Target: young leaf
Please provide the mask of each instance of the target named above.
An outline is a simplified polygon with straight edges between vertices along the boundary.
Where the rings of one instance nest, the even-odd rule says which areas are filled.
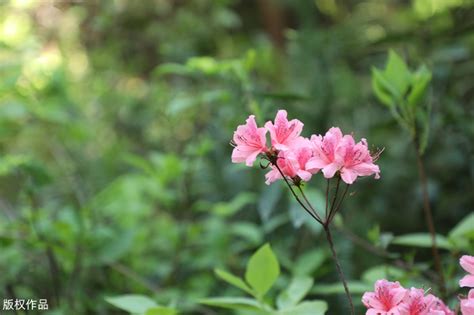
[[[386,78],[390,83],[396,89],[398,96],[402,97],[406,92],[411,82],[411,74],[406,64],[402,58],[394,51],[390,49],[386,68],[384,73]]]
[[[325,314],[328,308],[326,302],[322,301],[308,301],[300,304],[294,307],[290,308],[278,313],[280,315],[321,315]]]
[[[295,277],[291,282],[288,288],[279,295],[277,299],[277,303],[278,309],[283,310],[288,308],[293,307],[299,303],[309,291],[313,285],[313,279],[309,277]]]
[[[412,76],[412,87],[411,91],[408,96],[407,100],[409,105],[413,107],[418,105],[423,99],[425,95],[426,89],[428,85],[431,80],[432,76],[431,72],[424,65]]]
[[[429,138],[430,124],[430,118],[431,106],[429,105],[428,104],[427,109],[421,108],[423,107],[418,108],[417,113],[417,118],[420,124],[420,127],[418,132],[419,134],[419,140],[418,149],[421,155],[422,154],[423,154],[427,146]]]
[[[105,298],[106,301],[116,307],[130,313],[141,313],[139,314],[145,313],[148,309],[153,308],[158,306],[156,302],[149,298],[145,296],[139,295],[120,295],[122,296],[111,297]]]
[[[394,94],[393,90],[390,86],[386,79],[384,78],[383,73],[379,70],[373,66],[372,71],[372,87],[377,97],[381,103],[389,107],[393,107],[395,105],[395,101],[393,99],[393,94]]]
[[[254,292],[252,290],[242,279],[227,272],[219,269],[215,269],[214,271],[218,277],[232,285],[254,296]]]
[[[246,280],[254,290],[259,298],[263,297],[273,285],[279,276],[280,270],[279,263],[269,244],[265,244],[251,257],[248,263],[245,278]]]

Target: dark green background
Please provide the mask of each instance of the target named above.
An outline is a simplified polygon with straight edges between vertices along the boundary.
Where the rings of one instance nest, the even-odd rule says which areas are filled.
[[[263,170],[231,164],[229,142],[237,125],[242,124],[249,114],[255,114],[261,125],[282,108],[305,123],[304,136],[325,132],[330,126],[339,126],[344,132],[367,138],[372,148],[386,148],[380,160],[381,180],[361,179],[353,187],[343,209],[344,227],[366,240],[373,227],[397,235],[414,232],[426,232],[414,152],[409,135],[398,126],[387,109],[374,98],[371,88],[370,67],[383,67],[389,49],[395,49],[413,69],[424,63],[432,71],[433,77],[427,101],[432,104],[431,133],[425,156],[431,202],[438,232],[444,235],[473,210],[474,10],[473,1],[433,0],[393,1],[290,0],[92,1],[79,2],[55,1],[1,2],[0,16],[0,297],[48,298],[53,314],[116,314],[102,298],[125,293],[139,293],[155,297],[162,304],[174,303],[189,314],[226,314],[196,304],[197,298],[235,292],[213,276],[212,269],[220,266],[240,275],[249,255],[266,241],[270,242],[284,267],[279,287],[284,287],[291,271],[306,266],[318,285],[338,281],[327,252],[327,246],[314,221],[303,223],[304,213],[293,205],[282,182],[266,187]],[[335,232],[336,243],[347,277],[355,281],[369,268],[388,262],[351,243],[344,235]],[[430,266],[430,250],[391,246],[389,250],[402,253],[403,257]],[[461,274],[456,261],[459,254],[442,251],[451,290],[457,290],[456,277]],[[312,250],[324,259],[311,270],[311,263],[294,266],[298,258]],[[344,295],[314,296],[330,302],[330,314],[340,314],[337,306],[345,304]],[[310,185],[322,193],[324,181],[318,177]],[[405,275],[406,282],[415,279],[415,275]]]

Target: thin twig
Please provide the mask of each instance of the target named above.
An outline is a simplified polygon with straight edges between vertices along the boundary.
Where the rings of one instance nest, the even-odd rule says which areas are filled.
[[[349,230],[341,226],[335,226],[336,230],[339,232],[356,245],[361,247],[367,251],[375,255],[385,259],[393,260],[394,265],[403,269],[410,272],[414,270],[414,266],[400,259],[394,257],[391,253],[380,247],[374,246],[373,244]],[[436,281],[437,277],[437,274],[429,270],[421,270],[420,273],[423,277],[430,281]]]
[[[429,199],[427,180],[425,170],[424,163],[420,153],[418,149],[417,141],[414,141],[419,175],[423,198],[423,206],[425,217],[426,222],[431,236],[432,246],[432,253],[434,260],[435,268],[438,274],[438,283],[441,295],[444,298],[446,298],[446,289],[444,276],[440,257],[436,239],[436,232],[433,220],[433,217]]]
[[[348,185],[347,183],[343,193],[336,206],[334,210],[333,210],[329,219],[329,223],[332,222],[332,221],[339,210],[341,206],[343,201],[344,201],[346,195],[349,187],[349,183]]]
[[[302,189],[300,185],[296,185],[301,193],[301,194],[306,202],[306,203],[313,212],[321,221],[321,222],[323,221],[321,217],[317,212],[315,208],[314,208],[309,200],[306,196],[303,189]]]
[[[328,214],[329,198],[329,191],[330,183],[330,179],[327,179],[326,194],[326,199],[325,216],[327,222],[328,219]]]
[[[328,220],[332,217],[334,209],[335,209],[335,205],[339,190],[341,178],[339,177],[338,177],[335,191],[332,202],[330,208],[329,212],[329,216],[326,219],[326,221],[327,225],[330,221]],[[328,194],[329,196],[329,193]]]
[[[346,295],[349,302],[350,307],[352,315],[355,315],[355,312],[353,303],[352,299],[347,283],[337,256],[334,246],[331,233],[330,231],[329,224],[325,225],[323,225],[325,232],[331,251],[333,259],[336,265],[337,270],[339,274],[340,279],[343,284]]]
[[[276,167],[280,174],[283,178],[285,182],[289,188],[293,195],[297,201],[303,208],[308,214],[309,214],[317,221],[321,224],[323,224],[322,220],[321,220],[317,214],[315,214],[305,206],[294,191],[291,185],[279,167],[276,163],[272,164]]]

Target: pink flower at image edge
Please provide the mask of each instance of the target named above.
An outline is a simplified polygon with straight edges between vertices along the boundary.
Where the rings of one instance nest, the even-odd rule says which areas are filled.
[[[474,289],[471,289],[469,292],[468,297],[465,299],[461,299],[460,304],[461,302],[461,311],[463,315],[474,315]]]
[[[471,256],[465,255],[460,258],[460,264],[463,269],[469,274],[465,276],[459,281],[459,285],[462,287],[469,287],[474,288],[474,256]]]

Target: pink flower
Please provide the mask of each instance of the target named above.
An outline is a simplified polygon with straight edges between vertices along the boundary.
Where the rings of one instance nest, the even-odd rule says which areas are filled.
[[[245,162],[247,166],[252,166],[258,155],[267,151],[266,142],[266,128],[258,128],[255,119],[255,115],[250,115],[246,121],[246,124],[238,126],[233,136],[233,145],[235,146],[232,153],[232,163],[241,163]]]
[[[464,299],[461,299],[461,311],[463,315],[474,315],[474,289],[472,289],[469,291],[468,298]]]
[[[442,301],[438,298],[434,296],[433,297],[433,303],[427,315],[455,315],[454,311],[452,311],[449,307],[445,305],[443,301]]]
[[[435,302],[435,297],[432,295],[425,296],[423,289],[412,288],[406,292],[407,294],[402,302],[399,307],[400,315],[425,315],[429,314],[431,307]]]
[[[460,258],[460,264],[463,269],[467,272],[469,273],[469,274],[465,276],[459,281],[459,285],[462,287],[469,287],[474,288],[474,256],[471,256],[465,255]]]
[[[407,294],[407,290],[402,287],[398,282],[391,282],[384,279],[378,280],[375,284],[375,292],[367,292],[363,294],[362,300],[363,304],[368,308],[366,315],[397,315],[401,314],[398,307]]]
[[[300,120],[294,119],[288,122],[286,110],[279,110],[276,116],[273,124],[270,120],[265,124],[265,128],[270,132],[272,146],[277,150],[288,150],[290,146],[294,145],[296,140],[297,142],[303,128],[303,124]]]
[[[285,176],[293,179],[298,176],[302,181],[309,181],[315,171],[307,169],[307,164],[312,155],[312,151],[309,145],[309,139],[301,138],[291,147],[285,151],[280,151],[278,155],[277,164],[280,169]],[[270,171],[265,176],[267,185],[277,180],[282,178],[282,177],[276,166],[272,166]]]
[[[380,178],[380,170],[378,166],[373,163],[373,159],[369,151],[367,142],[364,138],[360,142],[356,143],[351,135],[345,135],[341,141],[336,152],[336,163],[343,165],[340,169],[341,177],[344,182],[348,184],[352,184],[356,180],[358,176],[366,176],[375,175],[376,179]]]
[[[454,315],[454,312],[449,309],[441,300],[432,294],[424,295],[424,289],[411,288],[407,293],[403,301],[399,307],[400,315]]]
[[[309,161],[308,166],[311,169],[317,170],[321,169],[323,174],[324,174],[325,178],[332,178],[335,174],[341,167],[340,163],[336,162],[335,154],[340,142],[343,138],[343,134],[339,128],[332,127],[326,133],[324,137],[320,135],[311,135],[311,141],[314,153],[314,157]]]
[[[314,156],[307,165],[308,169],[313,170],[321,169],[326,178],[332,178],[339,170],[342,180],[348,184],[352,184],[356,180],[358,176],[364,176],[375,175],[378,180],[380,171],[378,166],[374,164],[374,158],[372,157],[368,148],[367,142],[364,138],[360,142],[356,143],[351,135],[343,135],[340,129],[333,127],[323,137],[319,135],[312,135],[311,140],[313,148]]]

